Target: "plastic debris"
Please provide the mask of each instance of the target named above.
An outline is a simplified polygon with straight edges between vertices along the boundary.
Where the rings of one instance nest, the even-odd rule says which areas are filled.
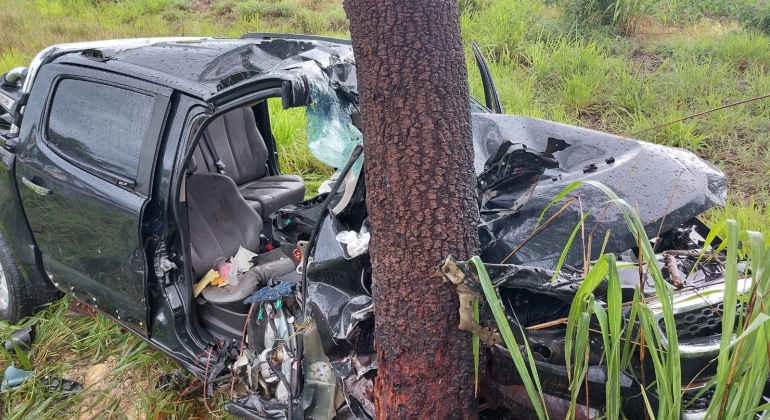
[[[193,294],[196,299],[199,296],[202,290],[207,286],[215,279],[219,277],[219,273],[213,269],[208,271],[200,281],[194,285],[193,290]]]
[[[258,364],[261,371],[261,375],[264,380],[269,384],[277,382],[278,378],[268,364],[267,359],[271,357],[269,353],[273,350],[268,348],[258,355],[258,359],[259,363]]]
[[[278,420],[284,420],[287,418],[285,413],[289,406],[287,402],[283,402],[276,399],[270,399],[253,394],[248,396],[230,401],[224,405],[224,409],[228,412],[240,418],[253,419]]]
[[[210,285],[213,286],[222,287],[228,284],[226,279],[223,277],[220,276],[211,281]]]
[[[233,257],[231,261],[237,269],[238,273],[243,273],[248,272],[252,268],[254,264],[254,259],[259,255],[246,249],[240,246],[237,252]]]
[[[46,384],[46,392],[51,393],[61,393],[69,395],[74,395],[83,391],[82,385],[78,382],[61,378],[55,377],[50,377],[46,376],[42,381],[45,386]]]
[[[257,304],[267,302],[275,302],[280,300],[284,297],[287,297],[293,294],[297,284],[293,282],[283,282],[271,287],[267,286],[262,288],[243,301],[244,304]]]
[[[215,260],[215,269],[219,274],[220,277],[224,278],[227,283],[234,286],[237,286],[239,280],[237,274],[237,269],[232,262],[228,262],[224,257],[220,257]]]
[[[4,344],[5,349],[9,352],[14,352],[16,347],[25,352],[29,351],[32,342],[33,330],[31,326],[15,332],[11,334],[10,339],[6,340]]]
[[[336,240],[341,243],[346,244],[347,252],[352,259],[367,252],[370,239],[370,234],[364,225],[360,232],[350,231],[345,231],[341,232],[336,235]]]
[[[317,190],[318,194],[327,194],[327,193],[331,192],[333,184],[334,184],[336,180],[336,176],[338,176],[338,173],[335,173],[332,178],[326,180],[321,183]]]
[[[6,392],[19,386],[29,377],[35,372],[33,371],[28,371],[21,369],[16,368],[12,365],[5,370],[0,388],[0,392]]]
[[[294,362],[294,358],[289,356],[283,347],[276,351],[276,355],[280,363],[277,367],[279,367],[282,373],[284,378],[291,378],[292,369],[292,365]],[[291,397],[287,382],[280,381],[275,393],[275,397],[279,400],[284,401],[288,401]]]
[[[188,383],[188,378],[182,371],[178,369],[173,370],[160,376],[157,383],[159,389],[165,391],[182,391],[187,387]]]

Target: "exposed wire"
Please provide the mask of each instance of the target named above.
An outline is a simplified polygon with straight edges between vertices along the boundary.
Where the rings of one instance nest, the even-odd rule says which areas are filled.
[[[244,344],[246,340],[247,328],[249,322],[256,304],[251,304],[250,308],[247,315],[242,332],[241,341],[239,352],[239,360],[243,356],[244,348]],[[230,386],[230,397],[233,398],[234,396],[234,386],[236,378],[235,372],[233,372],[232,378]]]
[[[208,393],[207,385],[209,366],[213,351],[213,346],[209,348],[204,377],[203,382],[203,399],[204,405],[207,410],[207,412],[216,418],[222,418],[212,411],[209,406],[207,400],[207,391]]]
[[[553,215],[545,222],[534,230],[527,238],[500,262],[500,264],[503,264],[509,259],[517,252],[529,241],[539,233],[552,222],[570,205],[577,201],[579,197],[575,196],[567,200],[563,206]]]
[[[763,99],[770,97],[770,94],[766,94],[729,104],[703,111],[680,118],[679,119],[656,125],[652,127],[635,132],[625,136],[620,139],[621,140],[632,138],[644,133],[668,126],[680,122],[705,115],[717,111],[739,105]]]

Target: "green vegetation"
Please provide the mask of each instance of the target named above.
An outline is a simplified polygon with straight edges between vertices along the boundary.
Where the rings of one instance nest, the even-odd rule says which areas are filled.
[[[462,23],[465,39],[478,41],[488,57],[506,112],[545,118],[625,135],[632,134],[688,115],[769,93],[768,37],[760,32],[745,29],[732,19],[706,20],[672,25],[667,13],[651,7],[668,3],[648,1],[644,11],[660,11],[638,20],[636,36],[623,36],[612,26],[578,24],[592,19],[578,20],[566,9],[539,2],[513,0],[505,2],[487,2],[483,9],[463,14]],[[770,136],[766,131],[770,101],[766,99],[737,106],[640,134],[640,139],[691,149],[722,168],[728,175],[731,198],[736,203],[729,208],[748,207],[753,197],[754,211],[763,216],[770,196],[767,178],[770,173]],[[471,90],[477,97],[482,95],[480,76],[470,70]],[[475,66],[469,57],[469,69]]]
[[[604,347],[603,358],[607,361],[606,418],[619,418],[621,405],[620,386],[620,371],[633,372],[632,355],[644,342],[646,358],[652,361],[656,378],[641,389],[644,400],[649,402],[653,392],[658,402],[657,412],[647,403],[647,416],[652,419],[675,419],[687,405],[683,400],[682,389],[698,381],[697,377],[689,384],[682,382],[678,340],[673,310],[673,300],[704,299],[700,295],[687,297],[675,294],[657,264],[646,265],[659,300],[647,300],[637,287],[627,321],[623,321],[620,274],[620,265],[613,254],[603,254],[594,263],[576,293],[572,303],[567,325],[565,352],[572,393],[569,418],[575,418],[578,395],[586,379],[589,353],[587,349],[591,336],[597,333],[590,330],[593,321],[598,324]],[[767,351],[770,329],[770,241],[757,231],[741,230],[739,221],[724,220],[714,225],[712,233],[726,239],[718,249],[727,249],[723,308],[738,308],[737,317],[723,317],[721,341],[716,374],[696,393],[691,391],[690,396],[714,391],[708,407],[708,418],[752,419],[768,408],[762,396],[770,365]],[[621,211],[631,232],[639,239],[641,258],[645,261],[656,261],[655,254],[635,207],[617,196],[612,190],[602,184],[588,181],[573,183],[551,202],[551,206],[581,186],[600,189]],[[526,389],[534,406],[539,407],[543,398],[542,392],[529,383]],[[594,292],[606,278],[606,307],[597,302]],[[661,335],[659,324],[651,309],[654,305],[661,312],[666,332]],[[750,286],[747,293],[738,293],[739,283],[746,280]],[[493,310],[500,303],[487,293],[487,299]],[[739,268],[738,258],[746,258],[746,272]],[[547,419],[547,415],[538,410],[539,420]],[[517,369],[527,375],[527,368],[517,365]],[[511,343],[506,337],[507,348],[519,348]],[[625,269],[637,270],[637,266],[625,264]],[[483,286],[486,273],[479,272]],[[739,241],[744,241],[746,247],[739,250]],[[505,334],[507,323],[500,329]],[[641,328],[628,328],[636,324]]]
[[[204,407],[199,395],[181,399],[178,392],[162,392],[156,389],[155,382],[158,376],[175,368],[174,363],[142,341],[102,315],[78,316],[68,310],[71,298],[64,298],[38,314],[21,322],[18,327],[34,326],[37,337],[28,359],[34,369],[36,381],[25,381],[19,389],[9,393],[0,394],[0,417],[4,419],[44,419],[79,418],[88,419],[125,418],[190,418]],[[43,381],[46,376],[53,378],[64,378],[82,382],[85,391],[69,398],[63,392],[48,392]],[[0,353],[0,369],[5,370],[10,359],[20,368],[24,368],[24,360],[14,355],[8,355],[3,349]],[[0,338],[4,341],[11,328],[0,323]]]
[[[475,97],[484,97],[470,50],[470,40],[476,40],[488,57],[506,112],[533,116],[628,135],[695,113],[770,93],[770,1],[758,0],[459,0],[463,36],[466,41],[471,92]],[[28,64],[35,53],[51,44],[98,39],[179,35],[237,37],[247,32],[311,33],[347,37],[347,24],[340,0],[31,0],[0,3],[0,71]],[[30,358],[38,379],[50,374],[83,381],[89,366],[105,364],[110,372],[103,381],[70,400],[44,393],[38,382],[30,381],[19,391],[0,395],[1,418],[66,418],[70,417],[97,418],[188,418],[206,410],[199,398],[179,401],[179,393],[155,391],[154,381],[158,374],[172,369],[173,363],[103,317],[65,317],[68,299],[24,322],[39,328]],[[727,173],[730,189],[728,206],[705,215],[711,223],[729,218],[738,220],[742,229],[758,231],[770,239],[770,217],[765,210],[770,200],[770,133],[768,129],[770,98],[737,106],[639,134],[642,140],[688,148],[721,167]],[[312,189],[331,172],[310,155],[305,142],[303,110],[284,111],[273,105],[272,112],[283,172],[303,174]],[[726,373],[733,383],[752,379],[739,373],[758,349],[748,343],[767,341],[763,329],[747,330],[760,315],[747,312],[743,326],[748,338],[729,355],[736,368]],[[675,357],[668,353],[655,364],[656,371],[670,374],[665,406],[674,411],[681,401],[676,398]],[[620,357],[608,356],[614,367],[628,363],[628,346],[615,342],[617,327],[608,321],[607,348],[621,349]],[[591,290],[587,290],[575,300],[579,317],[601,316],[591,302]],[[19,357],[0,354],[0,371],[12,361],[21,366]],[[575,351],[580,349],[581,325],[574,322]],[[0,324],[0,340],[16,328]],[[644,323],[644,303],[637,300],[637,314]],[[612,261],[606,260],[599,268],[613,274]],[[723,390],[738,405],[735,388]],[[578,363],[572,366],[577,378],[585,366]]]
[[[279,154],[281,171],[285,173],[297,173],[302,175],[306,183],[306,196],[313,196],[322,182],[332,175],[333,169],[327,166],[314,157],[309,150],[307,142],[307,136],[305,128],[307,124],[304,108],[292,108],[282,111],[280,98],[269,99],[269,104],[271,123],[271,128],[276,138]]]

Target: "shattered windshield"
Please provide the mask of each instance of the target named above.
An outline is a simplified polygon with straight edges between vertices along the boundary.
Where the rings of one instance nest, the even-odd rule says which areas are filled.
[[[306,109],[308,145],[313,155],[325,164],[337,169],[342,168],[348,160],[355,146],[362,142],[362,133],[353,124],[351,115],[357,110],[354,104],[334,90],[328,80],[311,80],[311,103]],[[359,175],[362,164],[363,156],[360,156],[352,169],[355,175]]]

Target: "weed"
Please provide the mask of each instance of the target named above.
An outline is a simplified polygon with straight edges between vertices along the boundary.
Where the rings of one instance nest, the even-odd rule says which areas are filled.
[[[616,72],[617,78],[617,83],[615,92],[612,99],[618,108],[630,114],[643,113],[652,108],[655,96],[648,82],[649,78],[643,74],[641,65],[628,69],[625,63],[619,65]]]
[[[265,9],[265,3],[260,1],[251,0],[245,2],[239,3],[235,3],[235,7],[234,11],[239,17],[244,19],[251,20],[258,18],[262,13]]]
[[[198,410],[200,403],[192,399],[180,400],[178,393],[165,393],[157,389],[153,382],[158,375],[175,368],[175,364],[153,350],[144,342],[102,315],[71,317],[68,308],[71,298],[64,298],[43,311],[13,327],[0,325],[0,341],[4,341],[12,331],[34,324],[36,334],[29,356],[35,373],[14,392],[0,394],[0,417],[7,419],[92,417],[101,411],[112,414],[137,418],[143,412],[145,418],[189,418]],[[43,381],[46,376],[76,380],[84,386],[84,392],[68,398],[60,392],[47,392]],[[10,363],[20,364],[18,358],[9,359],[0,353],[0,370],[4,371]],[[98,374],[87,375],[93,366],[103,367]]]
[[[697,121],[691,120],[686,121],[680,121],[663,127],[654,134],[656,137],[662,139],[662,143],[672,146],[688,149],[696,152],[708,147],[706,141],[709,137],[708,134],[701,132],[698,128]],[[674,112],[666,114],[660,123],[677,120],[683,117],[683,115]]]
[[[642,294],[637,287],[627,318],[623,323],[620,275],[614,254],[603,254],[593,263],[577,291],[571,305],[566,332],[565,352],[572,396],[568,418],[574,418],[578,394],[583,386],[588,367],[588,346],[593,334],[588,330],[594,317],[598,323],[603,342],[603,358],[607,367],[606,408],[607,418],[619,418],[621,402],[619,388],[621,370],[632,371],[631,354],[642,346],[654,369],[657,413],[648,405],[646,415],[653,419],[679,418],[683,408],[680,358],[673,303],[675,299],[682,302],[692,298],[675,296],[657,263],[645,266],[655,287],[657,299],[641,299]],[[767,354],[767,342],[770,335],[770,269],[770,238],[751,230],[741,231],[737,221],[722,219],[715,224],[712,234],[721,236],[724,240],[719,249],[727,249],[723,301],[724,308],[739,308],[738,317],[728,316],[722,318],[721,341],[715,376],[708,380],[704,389],[714,391],[708,407],[709,418],[727,418],[754,419],[756,413],[765,409],[763,396],[764,387],[770,367],[770,359]],[[655,253],[635,207],[620,198],[609,188],[599,183],[588,181],[573,183],[552,200],[551,206],[583,185],[598,189],[620,210],[630,230],[639,239],[641,261],[656,261]],[[594,291],[606,281],[606,306],[597,302]],[[537,407],[542,397],[530,392],[529,385],[528,392],[533,405]],[[660,314],[666,329],[660,331],[658,318],[653,315],[653,306]],[[565,246],[564,256],[579,229],[579,223]],[[746,293],[739,294],[739,284],[745,282],[751,286]],[[738,257],[746,259],[747,270],[740,271]],[[642,387],[642,395],[646,402],[651,398],[650,390]],[[530,374],[520,363],[516,365],[522,376]],[[746,242],[745,250],[739,251],[739,239]],[[709,247],[714,236],[709,235],[704,246]],[[637,328],[622,327],[636,324]],[[556,269],[562,264],[563,256]]]
[[[755,8],[749,12],[743,12],[743,19],[747,24],[748,27],[755,29],[767,35],[770,35],[770,3],[766,2],[759,2]]]
[[[329,178],[333,174],[333,169],[324,164],[311,154],[307,144],[307,137],[305,129],[307,122],[304,108],[291,108],[287,110],[281,109],[281,100],[273,97],[269,102],[271,129],[276,140],[279,154],[279,165],[283,173],[299,174],[305,179],[307,188],[306,194],[310,196],[315,195],[318,187],[322,181]]]
[[[485,10],[489,6],[490,0],[458,0],[458,6],[460,13],[471,12],[476,12]]]
[[[650,0],[573,0],[566,6],[577,22],[593,21],[597,21],[604,25],[613,26],[625,35],[632,35],[636,33],[641,19],[645,16],[646,9],[649,7]]]

